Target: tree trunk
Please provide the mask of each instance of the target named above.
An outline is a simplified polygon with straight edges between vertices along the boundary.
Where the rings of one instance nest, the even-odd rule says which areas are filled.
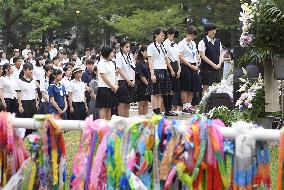
[[[278,86],[278,81],[274,79],[273,61],[271,60],[267,60],[265,61],[264,62],[264,77],[265,95],[265,103],[266,103],[265,107],[265,111],[268,112],[276,112],[280,111],[280,106],[279,95],[280,97]]]
[[[41,47],[42,45],[41,52],[43,54],[46,46],[46,42],[45,44],[46,38],[45,33],[43,33],[42,36],[42,42]]]

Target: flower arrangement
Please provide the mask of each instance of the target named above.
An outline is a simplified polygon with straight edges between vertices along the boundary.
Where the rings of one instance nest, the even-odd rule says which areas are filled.
[[[253,41],[253,36],[250,32],[251,26],[252,28],[252,24],[254,17],[254,13],[252,10],[252,6],[251,6],[247,3],[245,3],[241,5],[242,12],[240,12],[240,16],[239,19],[242,23],[242,33],[240,39],[240,46],[243,47],[247,47],[250,43],[251,45],[252,39]]]
[[[262,60],[272,59],[276,57],[282,57],[284,54],[284,32],[283,34],[284,26],[284,13],[283,8],[280,1],[274,0],[251,0],[251,3],[243,3],[241,6],[241,10],[239,20],[241,21],[242,27],[242,33],[240,39],[240,46],[248,50],[246,54],[237,61],[241,63],[256,60]]]
[[[241,120],[245,120],[244,115],[243,117],[243,112],[237,109],[231,110],[225,106],[218,106],[220,107],[216,107],[211,110],[206,114],[208,118],[213,119],[218,119],[222,120],[227,127],[231,127],[233,123]]]
[[[237,102],[236,103],[236,107],[238,107],[240,111],[244,112],[244,117],[246,121],[256,121],[258,117],[259,118],[265,117],[265,108],[264,87],[264,83],[261,75],[261,73],[256,81],[250,81],[246,79],[242,78],[240,79],[244,84],[240,87],[239,92],[243,92],[241,96]]]

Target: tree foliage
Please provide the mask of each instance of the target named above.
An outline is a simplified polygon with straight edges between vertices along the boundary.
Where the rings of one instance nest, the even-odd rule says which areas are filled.
[[[219,29],[218,34],[222,41],[227,46],[233,46],[238,44],[238,36],[239,32],[236,32],[239,27],[239,23],[238,19],[240,7],[239,1],[227,0],[165,0],[161,1],[151,0],[142,0],[138,1],[134,0],[0,0],[0,9],[2,10],[0,20],[0,26],[4,31],[4,44],[12,43],[16,47],[27,41],[38,41],[40,37],[46,35],[49,41],[59,36],[64,37],[68,34],[74,32],[78,28],[80,42],[84,46],[99,46],[105,43],[109,44],[110,36],[128,36],[131,40],[139,42],[149,42],[151,39],[151,34],[154,28],[159,26],[164,28],[173,27],[177,27],[180,31],[184,32],[184,28],[188,25],[195,25],[201,32],[206,21],[216,23]],[[80,10],[80,15],[76,15],[75,10]]]
[[[108,23],[121,33],[128,36],[131,40],[137,41],[141,43],[143,42],[147,42],[151,41],[152,36],[151,35],[154,29],[154,28],[158,27],[167,28],[175,26],[179,27],[181,29],[185,27],[183,23],[184,16],[183,15],[183,11],[177,6],[173,6],[165,10],[157,11],[140,10],[134,11],[133,15],[129,17],[119,16],[115,17],[113,21]]]

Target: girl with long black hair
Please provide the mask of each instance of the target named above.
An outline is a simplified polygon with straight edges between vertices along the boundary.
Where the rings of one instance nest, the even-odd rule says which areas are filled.
[[[44,69],[45,73],[44,75],[44,79],[40,81],[40,91],[42,95],[42,96],[40,104],[40,109],[39,113],[42,114],[47,114],[48,112],[49,107],[49,103],[48,88],[51,83],[53,80],[52,74],[53,70],[51,66],[45,66]]]
[[[38,108],[37,93],[36,89],[37,89],[36,81],[32,78],[33,74],[33,65],[29,63],[25,63],[21,72],[20,73],[18,83],[16,88],[18,104],[18,116],[24,118],[32,118],[37,112]],[[30,134],[34,131],[32,130],[27,129],[26,134],[26,135]]]
[[[138,114],[140,115],[144,115],[148,114],[148,102],[152,101],[151,100],[151,96],[146,94],[147,85],[151,79],[151,75],[148,62],[147,47],[148,46],[142,45],[138,51],[137,57],[136,68],[136,74],[137,92],[136,90],[137,96],[137,101],[139,102],[138,107]]]
[[[151,100],[154,114],[161,114],[161,112],[162,96],[171,94],[172,91],[170,77],[169,73],[167,69],[168,68],[171,73],[172,76],[175,76],[175,73],[173,69],[170,64],[170,62],[168,58],[167,53],[162,43],[164,39],[165,35],[162,29],[160,28],[156,28],[153,34],[153,43],[150,44],[147,49],[148,58],[150,71],[151,73],[151,82],[148,86],[148,90],[147,91],[151,93]]]
[[[120,51],[116,56],[116,64],[118,72],[118,81],[119,89],[117,94],[119,99],[118,114],[123,117],[129,117],[130,102],[131,103],[136,102],[135,81],[135,65],[134,61],[133,56],[130,52],[130,43],[127,41],[123,40],[120,44]]]
[[[178,46],[175,42],[175,39],[178,38],[179,34],[178,30],[175,28],[169,28],[167,31],[167,38],[164,42],[163,45],[164,45],[167,52],[170,63],[175,72],[175,76],[171,76],[171,81],[173,94],[163,96],[163,101],[165,109],[165,116],[175,116],[179,115],[173,112],[172,113],[173,104],[175,107],[180,106],[181,102],[180,87],[180,79],[179,81],[181,69],[180,64]]]
[[[7,112],[14,113],[16,112],[16,90],[15,92],[16,86],[16,80],[13,76],[13,67],[11,64],[7,63],[6,62],[3,66],[2,71],[3,69],[2,74],[0,80],[0,97],[2,101],[4,107]]]

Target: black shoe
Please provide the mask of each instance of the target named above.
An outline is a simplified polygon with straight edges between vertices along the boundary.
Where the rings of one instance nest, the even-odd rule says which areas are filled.
[[[177,116],[173,113],[169,112],[165,112],[164,115],[165,116]]]
[[[174,115],[172,116],[178,116],[178,114],[172,111],[169,112],[172,114]]]
[[[191,110],[187,109],[183,109],[182,112],[182,113],[191,114]]]

